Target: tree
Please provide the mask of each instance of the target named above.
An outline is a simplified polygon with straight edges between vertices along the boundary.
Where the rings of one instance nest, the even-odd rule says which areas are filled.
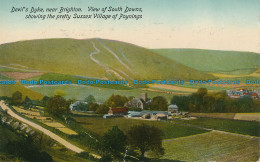
[[[109,110],[108,106],[104,105],[101,105],[97,108],[96,113],[99,114],[107,114]]]
[[[209,95],[211,94],[207,94],[203,96],[203,106],[204,110],[203,108],[202,112],[215,112],[216,108],[216,101],[214,97],[215,96]]]
[[[18,91],[17,91],[13,93],[12,96],[12,100],[14,104],[21,104],[23,102],[22,97],[22,93]]]
[[[81,103],[80,102],[77,106],[76,110],[83,111],[88,111],[89,107],[89,104]]]
[[[127,137],[129,145],[135,149],[138,149],[141,153],[141,158],[144,158],[144,155],[146,151],[148,151],[160,153],[160,155],[163,155],[164,154],[164,150],[162,146],[163,132],[159,129],[153,126],[152,126],[144,124],[140,125],[136,125],[130,128],[130,129],[127,133]]]
[[[55,96],[59,96],[63,97],[66,96],[66,92],[62,90],[58,89],[56,90],[55,90],[54,94]]]
[[[64,115],[68,115],[70,111],[69,106],[69,104],[63,97],[59,96],[55,96],[49,99],[45,108],[45,111],[52,115],[60,117]]]
[[[113,108],[122,107],[124,106],[127,101],[128,103],[128,98],[126,96],[114,95],[113,93],[113,95],[109,97],[110,98],[106,101],[106,105]]]
[[[50,98],[51,97],[45,96],[42,98],[42,105],[45,106],[46,106],[48,101]]]
[[[168,103],[167,101],[164,97],[160,96],[156,96],[158,97],[154,97],[152,100],[151,110],[152,108],[152,110],[156,110],[167,111],[168,109]]]
[[[24,101],[23,104],[24,108],[27,109],[31,108],[33,103],[32,104],[32,100],[27,96],[26,96]]]
[[[110,130],[108,130],[106,134],[102,137],[101,142],[105,153],[109,155],[111,155],[111,154],[116,157],[119,157],[121,153],[125,151],[126,147],[126,137],[124,133],[116,126],[115,126]]]
[[[89,95],[89,96],[85,98],[85,101],[89,104],[97,102],[96,101],[93,95]]]
[[[175,95],[171,100],[171,104],[173,104],[177,105],[180,111],[188,111],[189,109],[190,96],[179,96]]]
[[[96,103],[91,103],[93,104],[90,104],[89,110],[92,111],[96,112],[95,111],[99,108],[99,105]]]

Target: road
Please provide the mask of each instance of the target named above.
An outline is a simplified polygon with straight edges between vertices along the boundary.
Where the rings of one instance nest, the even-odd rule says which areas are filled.
[[[79,153],[85,151],[67,141],[50,131],[46,129],[41,126],[34,123],[26,119],[21,117],[13,112],[5,103],[5,102],[1,100],[0,102],[0,106],[1,106],[3,110],[7,110],[7,113],[11,116],[30,126],[42,132],[47,135],[51,138],[64,146],[70,150],[71,150],[77,153]],[[91,154],[94,155],[92,156],[99,157],[98,155]]]

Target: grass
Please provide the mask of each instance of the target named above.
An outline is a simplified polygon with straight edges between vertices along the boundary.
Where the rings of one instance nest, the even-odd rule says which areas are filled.
[[[90,57],[90,53],[96,51],[91,42],[95,43],[97,48],[100,49],[100,53],[92,56],[103,64],[116,71],[122,71],[131,77],[135,77],[137,79],[191,79],[189,78],[197,79],[216,78],[204,72],[200,72],[169,59],[147,49],[130,44],[116,41],[97,39],[82,40],[68,39],[44,39],[42,40],[38,40],[22,41],[0,45],[0,65],[17,64],[28,67],[28,68],[38,70],[44,72],[49,72],[74,75],[102,78],[107,77],[105,68],[94,62]],[[136,74],[134,74],[128,69],[112,54],[104,46],[104,44],[116,53],[117,57],[121,59],[123,63],[128,65],[129,67]]]
[[[173,94],[169,94],[160,92],[155,92],[140,89],[136,88],[137,89],[123,90],[119,90],[108,88],[101,88],[89,86],[75,86],[69,85],[71,86],[59,86],[39,87],[33,87],[29,89],[47,96],[53,96],[55,91],[57,89],[65,91],[67,95],[65,98],[74,98],[80,100],[84,99],[89,95],[93,95],[98,102],[103,102],[109,98],[112,94],[116,94],[128,96],[132,96],[139,97],[141,93],[148,93],[148,98],[152,98],[156,96],[163,96],[168,100],[172,99]]]
[[[156,49],[151,51],[158,52],[159,54],[177,62],[200,71],[221,72],[229,72],[229,74],[247,74],[252,71],[252,69],[258,66],[259,66],[260,59],[260,55],[257,53],[249,52],[227,51],[204,50],[198,49]]]
[[[259,150],[260,150],[260,139],[254,139],[225,134],[214,132],[207,133],[178,139],[170,141],[164,141],[163,146],[165,149],[165,153],[162,159],[174,160],[185,161],[221,161],[225,162],[234,161],[258,161],[260,154]]]
[[[42,80],[49,81],[53,80],[60,81],[67,81],[65,80],[71,81],[72,84],[78,84],[78,80],[84,80],[82,81],[89,80],[94,82],[99,78],[92,78],[80,76],[76,76],[63,74],[53,73],[45,73],[45,74],[35,77],[28,79],[26,80],[38,80],[36,81]],[[132,88],[125,86],[127,85],[119,84],[115,85],[97,84],[93,84],[89,85],[89,86],[105,88],[118,89],[130,89]],[[101,80],[100,78],[99,80]]]
[[[8,80],[11,79],[5,76],[0,74],[0,80]]]
[[[209,131],[196,128],[194,128],[186,126],[174,124],[166,122],[152,121],[139,120],[135,119],[117,118],[106,119],[100,118],[74,117],[75,120],[85,128],[95,133],[100,136],[102,136],[110,129],[114,126],[118,126],[120,129],[126,133],[133,125],[136,125],[144,123],[147,124],[152,125],[160,129],[164,132],[164,139],[176,138],[181,137],[204,133]]]
[[[201,118],[197,118],[199,119],[184,121],[177,121],[193,125],[219,130],[229,132],[247,135],[260,137],[260,123],[258,122],[243,121],[227,119],[219,119]]]
[[[21,69],[14,69],[6,67],[1,67],[0,65],[0,72],[27,72]]]
[[[14,92],[19,91],[23,94],[23,100],[27,95],[30,99],[37,100],[42,99],[43,95],[42,94],[29,89],[24,87],[23,85],[17,82],[13,85],[1,85],[0,88],[0,96],[7,96],[11,97]]]

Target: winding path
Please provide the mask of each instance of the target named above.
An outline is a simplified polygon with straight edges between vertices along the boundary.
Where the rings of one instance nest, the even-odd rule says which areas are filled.
[[[110,72],[114,74],[114,75],[120,79],[125,80],[126,80],[125,78],[115,71],[101,63],[101,62],[94,58],[93,55],[100,53],[100,51],[96,46],[94,42],[92,42],[93,46],[93,47],[96,51],[90,53],[90,57],[92,61],[93,61],[104,68],[106,71],[106,73],[110,75],[111,76]],[[128,75],[127,77],[129,77]]]
[[[131,70],[131,68],[129,68],[129,66],[122,61],[112,49],[111,49],[100,40],[98,40],[103,47],[104,48],[110,52],[120,63],[134,75],[136,74]]]

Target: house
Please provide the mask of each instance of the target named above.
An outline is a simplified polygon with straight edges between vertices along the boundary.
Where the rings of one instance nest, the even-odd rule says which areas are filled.
[[[171,105],[173,104],[169,105],[168,109],[170,113],[178,113],[179,110],[177,105]]]
[[[130,101],[125,104],[126,107],[131,108],[139,108],[144,110],[145,109],[150,105],[151,105],[152,101],[150,98],[149,99],[147,93],[142,93],[139,98],[134,98]]]
[[[89,104],[87,102],[83,101],[78,101],[74,102],[74,103],[70,105],[70,109],[71,111],[75,111],[80,104]]]
[[[128,111],[126,107],[121,107],[123,108],[110,108],[108,112],[108,115],[127,115],[128,113]]]
[[[253,99],[258,100],[259,98],[258,94],[255,92],[250,92],[248,95],[252,97]]]

